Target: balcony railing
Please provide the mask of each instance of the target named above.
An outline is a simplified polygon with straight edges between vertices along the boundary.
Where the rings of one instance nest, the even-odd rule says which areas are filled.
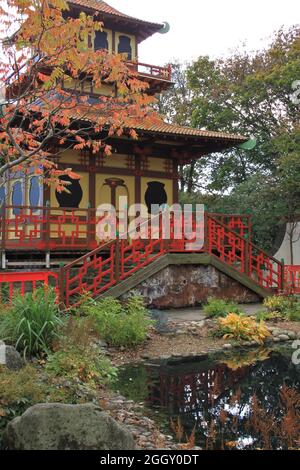
[[[138,74],[149,77],[155,79],[170,81],[172,80],[172,67],[170,64],[166,66],[157,66],[135,61],[131,61],[127,63],[134,68],[138,73]]]

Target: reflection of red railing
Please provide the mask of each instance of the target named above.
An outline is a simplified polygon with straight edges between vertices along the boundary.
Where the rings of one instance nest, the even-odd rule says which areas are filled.
[[[284,276],[285,280],[284,284],[285,286],[285,290],[289,293],[293,293],[297,294],[300,293],[300,265],[285,265],[284,270]]]
[[[7,290],[5,292],[1,292],[1,295],[7,295],[11,301],[16,291],[22,295],[23,295],[27,292],[32,291],[41,286],[46,287],[50,285],[58,292],[58,277],[57,273],[47,271],[43,272],[20,272],[4,273],[0,273],[0,287],[5,286]]]
[[[141,75],[153,78],[154,79],[158,79],[170,81],[172,80],[172,67],[171,65],[165,66],[160,66],[152,65],[140,62],[132,61],[127,63],[131,67],[133,67],[136,72]]]
[[[223,396],[226,391],[229,391],[237,385],[249,372],[249,366],[241,367],[233,371],[224,364],[220,363],[213,367],[205,367],[197,369],[197,364],[193,371],[185,372],[184,364],[179,364],[173,372],[171,365],[167,371],[164,368],[158,369],[158,375],[152,373],[151,365],[146,368],[148,375],[148,392],[147,403],[152,406],[166,407],[174,413],[181,409],[183,413],[190,413],[204,407],[212,406],[218,402],[219,398]]]

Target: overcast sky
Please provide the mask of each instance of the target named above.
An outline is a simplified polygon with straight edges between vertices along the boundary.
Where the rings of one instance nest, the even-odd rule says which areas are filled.
[[[152,64],[161,65],[175,58],[184,61],[196,58],[200,55],[207,54],[213,56],[226,55],[241,42],[246,42],[249,50],[260,48],[266,45],[272,32],[282,26],[289,26],[300,23],[300,0],[168,0],[105,0],[111,5],[123,12],[150,21],[161,22],[165,21],[169,22],[171,29],[169,33],[165,35],[156,34],[141,44],[139,52],[139,60]]]

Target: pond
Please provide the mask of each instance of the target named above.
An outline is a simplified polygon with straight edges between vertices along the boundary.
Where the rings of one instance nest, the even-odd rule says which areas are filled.
[[[173,434],[176,440],[183,443],[190,442],[204,449],[282,449],[299,447],[300,437],[300,366],[292,363],[293,350],[290,345],[283,348],[241,351],[191,358],[172,359],[168,361],[137,364],[120,367],[118,379],[114,388],[129,399],[143,403],[147,412],[167,434]]]

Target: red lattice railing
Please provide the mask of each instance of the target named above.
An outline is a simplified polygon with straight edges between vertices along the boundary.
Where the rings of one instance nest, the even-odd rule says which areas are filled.
[[[242,237],[251,240],[251,216],[242,214],[229,214],[209,213],[213,218],[225,225],[231,230],[232,230],[238,234]]]
[[[284,281],[285,290],[287,293],[296,294],[300,294],[300,265],[285,265],[284,268],[284,273],[285,283]]]
[[[1,209],[1,251],[22,249],[20,250],[28,249],[41,250],[45,251],[66,249],[70,250],[79,249],[92,249],[98,246],[95,235],[95,228],[98,220],[95,215],[95,209],[85,209],[59,208],[35,206],[3,206]]]
[[[171,65],[165,66],[158,66],[144,63],[140,62],[132,61],[128,63],[129,67],[133,67],[138,73],[144,76],[150,77],[154,79],[158,79],[170,81],[172,80],[172,67]]]
[[[195,241],[185,239],[183,233],[184,229],[181,225],[182,236],[180,240],[174,238],[175,230],[175,221],[171,223],[170,239],[164,239],[161,219],[157,225],[155,236],[142,238],[142,234],[152,229],[147,226],[148,222],[140,225],[140,229],[146,224],[146,231],[140,230],[141,235],[139,239],[132,240],[128,239],[114,240],[98,248],[75,261],[61,268],[59,281],[61,300],[67,307],[77,304],[81,295],[85,292],[90,292],[93,297],[98,295],[116,284],[132,275],[166,253],[175,252],[206,252],[216,257],[222,262],[239,272],[246,275],[263,288],[278,291],[282,290],[283,282],[283,267],[282,263],[261,250],[248,240],[243,238],[207,213],[203,222],[193,222],[193,229],[198,228],[203,235],[203,245],[200,238],[199,247],[195,243],[191,249],[191,243]]]
[[[283,271],[283,264],[275,258],[269,255],[251,242],[239,235],[217,220],[209,214],[206,217],[207,232],[206,251],[218,257],[223,262],[238,271],[246,275],[263,288],[276,290],[277,291],[282,290],[284,280]]]
[[[30,249],[43,251],[68,250],[93,250],[101,244],[96,238],[95,230],[99,217],[95,216],[96,209],[59,208],[36,206],[3,206],[0,210],[1,221],[0,240],[1,250],[26,250]],[[184,252],[188,251],[188,244],[184,236],[187,226],[191,227],[193,231],[197,230],[199,239],[199,232],[204,229],[191,214],[185,220],[185,228],[182,220],[179,228],[180,236],[175,237],[178,229],[178,219],[174,216],[171,226],[170,243],[170,251]],[[251,229],[249,216],[233,215],[224,215],[210,214],[217,220],[241,236],[250,239]]]
[[[80,302],[80,298],[84,293],[88,293],[93,297],[95,297],[116,284],[119,280],[118,267],[118,262],[116,248],[119,242],[114,240],[98,248],[61,268],[59,275],[60,301],[68,308],[72,305],[76,305]]]
[[[5,300],[9,299],[11,301],[16,293],[23,295],[27,292],[31,292],[41,286],[45,288],[49,286],[53,287],[58,294],[58,274],[54,272],[48,271],[42,271],[40,272],[20,272],[4,273],[0,273],[0,287],[1,297],[5,297]]]
[[[61,300],[68,306],[78,302],[79,296],[86,291],[93,296],[97,296],[120,281],[125,279],[166,253],[183,252],[204,252],[209,253],[239,272],[246,275],[263,288],[282,291],[284,278],[283,264],[253,244],[250,238],[251,230],[249,216],[205,214],[204,218],[198,220],[192,212],[184,216],[176,214],[171,215],[168,234],[164,233],[163,216],[157,217],[158,222],[154,232],[148,220],[139,226],[140,237],[135,239],[127,233],[124,239],[101,242],[96,240],[96,227],[98,220],[95,215],[95,209],[78,209],[22,206],[3,206],[2,210],[1,231],[1,251],[22,249],[33,250],[94,250],[60,269],[59,286]],[[299,276],[293,273],[295,288],[299,288],[298,284]],[[187,236],[188,228],[191,234]]]

